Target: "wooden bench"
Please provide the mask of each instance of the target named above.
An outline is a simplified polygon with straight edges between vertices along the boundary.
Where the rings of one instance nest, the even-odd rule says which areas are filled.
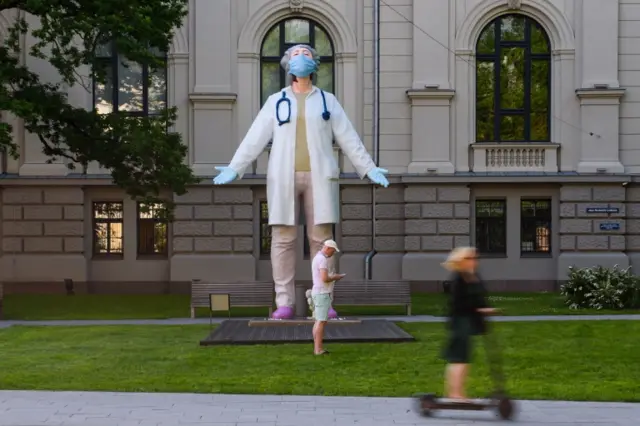
[[[340,281],[335,284],[333,297],[335,306],[404,306],[406,309],[406,314],[411,316],[411,298],[410,283],[406,281],[355,281],[351,282],[347,281]]]
[[[210,294],[229,294],[230,307],[268,307],[270,316],[272,312],[274,299],[274,286],[273,282],[254,282],[220,283],[204,282],[200,280],[192,280],[191,287],[191,318],[195,318],[195,309],[203,307],[208,308],[210,303]]]

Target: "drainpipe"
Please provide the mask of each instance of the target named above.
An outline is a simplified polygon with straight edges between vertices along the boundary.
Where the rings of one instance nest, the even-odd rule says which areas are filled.
[[[374,0],[373,17],[373,46],[374,50],[373,55],[374,68],[373,73],[374,80],[373,91],[373,161],[377,167],[379,162],[380,140],[380,131],[379,126],[380,118],[379,114],[380,102],[380,10],[381,4],[380,0]],[[376,253],[375,247],[376,229],[376,213],[375,209],[376,203],[376,189],[375,184],[371,184],[372,196],[372,228],[371,232],[372,238],[372,249],[365,257],[365,280],[371,280],[372,276],[372,260]]]

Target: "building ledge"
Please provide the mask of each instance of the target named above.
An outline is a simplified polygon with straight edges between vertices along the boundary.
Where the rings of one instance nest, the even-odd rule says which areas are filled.
[[[622,97],[625,93],[626,89],[622,88],[580,88],[576,90],[576,94],[579,98],[584,99],[612,99],[610,98],[618,99]]]
[[[455,95],[455,90],[449,89],[432,89],[427,88],[423,89],[410,89],[406,91],[407,96],[411,99],[452,99]]]

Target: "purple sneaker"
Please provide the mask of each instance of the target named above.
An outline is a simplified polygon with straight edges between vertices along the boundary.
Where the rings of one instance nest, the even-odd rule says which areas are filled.
[[[336,319],[338,318],[338,314],[337,313],[333,308],[334,307],[330,307],[328,314],[328,318],[331,319]]]
[[[293,319],[295,314],[294,309],[291,307],[283,306],[278,308],[273,312],[272,317],[274,319]]]

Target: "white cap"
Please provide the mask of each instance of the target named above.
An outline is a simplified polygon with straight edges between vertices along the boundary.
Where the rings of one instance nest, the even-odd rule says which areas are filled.
[[[340,250],[338,248],[337,244],[334,240],[330,239],[331,240],[326,240],[323,245],[326,247],[328,247],[332,248],[336,250],[336,252],[340,252]]]

